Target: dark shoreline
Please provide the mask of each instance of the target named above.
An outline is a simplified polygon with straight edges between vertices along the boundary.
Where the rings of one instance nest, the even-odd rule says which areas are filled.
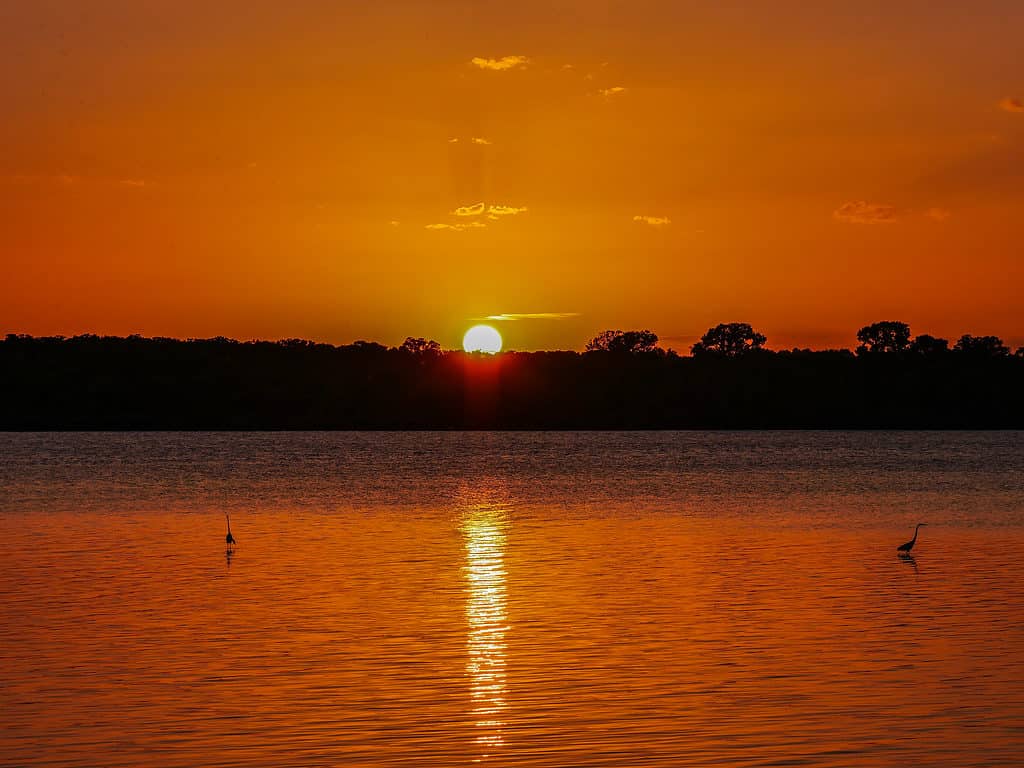
[[[272,431],[581,430],[983,430],[1024,429],[1024,356],[994,357],[951,351],[925,355],[907,352],[856,355],[846,350],[773,352],[761,349],[738,357],[684,357],[662,352],[510,352],[491,357],[457,352],[416,354],[365,342],[340,347],[303,341],[238,343],[227,339],[189,340],[102,337],[44,338],[10,336],[0,342],[0,431]]]

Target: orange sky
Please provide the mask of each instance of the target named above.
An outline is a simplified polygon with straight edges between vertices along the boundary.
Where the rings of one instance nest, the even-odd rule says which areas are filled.
[[[772,348],[852,346],[859,325],[896,318],[933,335],[998,334],[1015,347],[1024,343],[1024,68],[1020,56],[1024,6],[1019,0],[860,2],[687,2],[683,0],[345,3],[322,0],[218,2],[187,0],[39,0],[0,6],[0,333],[95,333],[252,338],[303,337],[343,344],[361,337],[395,345],[408,335],[431,337],[456,348],[466,327],[492,314],[541,316],[494,321],[510,349],[578,348],[604,328],[650,328],[680,351],[715,322],[748,321],[767,335]]]

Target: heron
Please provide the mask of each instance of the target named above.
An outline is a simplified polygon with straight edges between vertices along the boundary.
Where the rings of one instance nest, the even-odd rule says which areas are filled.
[[[225,513],[227,521],[227,526],[226,543],[229,548],[235,545],[236,541],[232,534],[230,527],[230,519],[228,513]]]
[[[914,546],[915,545],[920,527],[928,525],[925,523],[919,523],[915,529],[914,537],[909,541],[901,545],[897,549],[898,552],[902,552],[909,553]]]

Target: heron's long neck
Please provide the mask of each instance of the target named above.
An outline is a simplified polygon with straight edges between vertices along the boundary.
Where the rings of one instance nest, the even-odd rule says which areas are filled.
[[[916,542],[916,539],[918,535],[919,529],[921,526],[919,523],[918,525],[915,529],[915,533],[913,538],[912,541]]]
[[[230,533],[230,518],[226,515],[228,533]],[[916,530],[915,532],[915,539],[916,537]]]

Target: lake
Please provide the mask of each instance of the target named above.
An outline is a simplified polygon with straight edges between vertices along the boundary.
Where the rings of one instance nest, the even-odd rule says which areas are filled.
[[[1024,432],[514,433],[0,433],[0,765],[9,766],[440,766],[481,763],[499,766],[1002,766],[1018,764],[1024,743]],[[918,522],[925,522],[910,559],[896,556]],[[238,546],[225,551],[226,512]]]

